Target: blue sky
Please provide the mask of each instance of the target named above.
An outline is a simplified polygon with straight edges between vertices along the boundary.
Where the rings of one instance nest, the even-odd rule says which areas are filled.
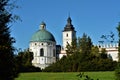
[[[16,39],[16,43],[13,45],[17,48],[20,48],[25,49],[29,47],[29,42],[31,38],[31,37],[39,28],[40,23],[43,21],[47,24],[46,25],[47,30],[51,32],[54,36],[57,42],[57,44],[61,44],[62,46],[62,31],[64,28],[67,22],[68,21],[66,21],[70,13],[70,16],[72,20],[72,24],[74,25],[75,29],[77,32],[77,36],[81,37],[83,34],[84,33],[91,37],[92,41],[94,44],[98,44],[98,40],[99,41],[102,34],[109,34],[111,31],[115,33],[116,39],[117,41],[117,32],[116,28],[120,19],[120,0],[18,0],[16,4],[21,8],[15,9],[13,13],[19,15],[21,18],[22,22],[20,21],[15,22],[17,23],[12,23],[11,31],[11,35]]]

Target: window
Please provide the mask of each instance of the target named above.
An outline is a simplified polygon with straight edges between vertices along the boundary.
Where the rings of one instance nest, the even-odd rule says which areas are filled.
[[[44,49],[42,47],[40,50],[40,56],[44,56]]]
[[[50,45],[49,41],[48,44],[49,45]]]
[[[69,44],[67,40],[66,44],[67,42],[67,46]]]
[[[43,44],[44,43],[40,44],[43,45]]]
[[[68,37],[68,33],[67,32],[66,37]]]

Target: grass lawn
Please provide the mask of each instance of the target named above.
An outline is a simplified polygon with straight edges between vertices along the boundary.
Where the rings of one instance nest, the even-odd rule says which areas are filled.
[[[47,72],[49,73],[45,72],[36,72],[32,73],[21,73],[18,78],[14,79],[17,80],[78,80],[78,77],[76,75],[80,73],[77,72],[68,72],[62,73],[64,72],[59,73],[61,72],[55,73],[51,73]],[[98,78],[100,80],[115,80],[115,77],[114,72],[84,72],[85,75],[87,75],[95,80]]]

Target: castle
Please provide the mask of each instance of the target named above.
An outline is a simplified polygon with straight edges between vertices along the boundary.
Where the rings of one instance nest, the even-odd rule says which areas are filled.
[[[62,48],[61,45],[56,45],[56,41],[53,35],[54,34],[52,34],[46,29],[46,25],[43,21],[42,24],[41,22],[40,29],[33,34],[32,37],[30,41],[29,47],[30,51],[34,52],[33,53],[33,57],[34,57],[32,61],[32,64],[37,67],[41,67],[39,68],[43,69],[51,64],[56,62],[56,59],[61,59],[65,54],[66,56],[66,46],[69,42],[70,45],[71,43],[72,42],[75,37],[76,39],[76,33],[75,28],[72,24],[72,21],[70,15],[67,20],[67,24],[65,26],[63,31],[62,32]],[[105,48],[106,50],[108,55],[111,56],[112,59],[116,61],[118,60],[117,56],[118,50],[118,44],[112,45],[113,44],[109,45],[99,45],[100,48]]]

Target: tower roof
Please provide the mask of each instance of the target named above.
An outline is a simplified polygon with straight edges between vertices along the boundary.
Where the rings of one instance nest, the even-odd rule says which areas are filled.
[[[56,42],[54,37],[50,32],[46,30],[46,25],[43,21],[40,26],[40,30],[36,31],[33,35],[30,41],[33,42],[48,42],[53,41],[51,42]]]
[[[74,26],[73,28],[71,17],[69,16],[67,20],[67,22],[66,26],[65,26],[63,31],[74,31]]]

